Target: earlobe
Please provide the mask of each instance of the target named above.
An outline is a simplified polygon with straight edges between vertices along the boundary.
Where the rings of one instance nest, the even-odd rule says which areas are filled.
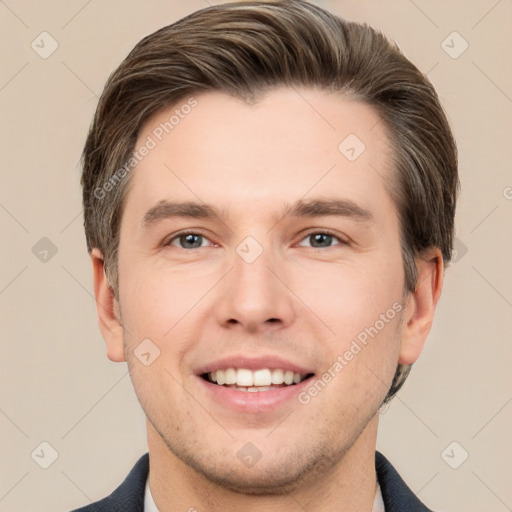
[[[418,276],[416,289],[408,295],[405,311],[404,323],[399,360],[400,364],[409,365],[415,362],[421,353],[432,325],[436,306],[441,294],[444,268],[441,251],[436,247],[425,252],[422,258],[417,260]]]
[[[98,319],[100,330],[106,342],[108,358],[115,362],[121,362],[125,361],[123,342],[123,330],[120,318],[119,304],[114,295],[114,292],[106,277],[104,266],[104,258],[99,249],[95,248],[91,252],[91,256],[93,271],[94,289]]]

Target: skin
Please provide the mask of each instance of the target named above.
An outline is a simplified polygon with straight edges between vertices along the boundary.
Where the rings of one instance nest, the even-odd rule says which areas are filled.
[[[269,91],[252,106],[218,91],[195,95],[198,105],[133,170],[121,225],[119,255],[119,302],[106,282],[101,251],[91,252],[99,322],[111,361],[127,361],[135,390],[147,417],[151,491],[159,510],[290,510],[371,512],[376,484],[374,460],[379,408],[389,388],[397,363],[410,364],[418,358],[430,329],[444,279],[441,252],[433,247],[417,262],[419,273],[417,290],[403,297],[404,280],[397,210],[387,190],[385,180],[392,180],[387,136],[376,112],[369,106],[322,90],[281,88]],[[354,339],[396,303],[404,307],[307,405],[293,399],[269,412],[244,413],[211,399],[194,371],[208,362],[230,354],[278,355],[312,370],[318,379],[350,346]],[[286,204],[296,200],[348,199],[372,213],[371,221],[331,215],[299,219],[286,214]],[[172,217],[143,227],[144,214],[161,200],[206,202],[218,209],[220,216],[210,219]],[[351,132],[365,143],[367,149],[352,163],[338,149],[338,144]],[[133,353],[141,341],[148,338],[160,349],[160,355],[150,366],[143,366]],[[248,235],[257,240],[264,252],[252,263],[247,263],[235,250]],[[156,114],[140,131],[137,147],[174,111],[176,105]],[[250,441],[263,455],[253,467],[246,467],[236,455]],[[196,249],[173,235],[185,229],[204,236]],[[318,244],[310,234],[326,232],[335,236]]]

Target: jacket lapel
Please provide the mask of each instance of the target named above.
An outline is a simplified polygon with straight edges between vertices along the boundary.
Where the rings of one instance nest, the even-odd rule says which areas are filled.
[[[423,505],[403,480],[388,460],[381,454],[381,453],[377,452],[375,457],[377,476],[380,485],[386,512],[433,512],[424,505]]]

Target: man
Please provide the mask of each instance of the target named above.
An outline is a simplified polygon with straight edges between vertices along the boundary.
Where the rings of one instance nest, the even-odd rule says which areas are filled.
[[[458,180],[455,142],[432,85],[386,38],[369,27],[342,20],[307,2],[247,2],[209,7],[160,30],[140,41],[106,83],[84,150],[82,178],[86,237],[92,260],[99,323],[111,361],[127,361],[133,385],[147,418],[148,454],[141,458],[126,480],[111,496],[80,511],[247,511],[427,511],[376,448],[379,407],[394,396],[422,351],[441,291],[444,267],[450,261]]]

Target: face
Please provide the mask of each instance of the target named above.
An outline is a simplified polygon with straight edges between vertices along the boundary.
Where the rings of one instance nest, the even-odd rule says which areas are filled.
[[[336,466],[374,418],[391,382],[399,358],[404,279],[400,246],[400,228],[396,208],[385,185],[391,178],[387,136],[373,108],[325,91],[282,89],[272,90],[252,106],[219,92],[195,95],[196,104],[166,133],[161,129],[180,104],[157,114],[142,128],[135,148],[156,142],[132,172],[121,225],[119,253],[119,307],[124,330],[124,351],[138,398],[148,418],[150,442],[159,443],[175,458],[216,483],[254,493],[287,488],[295,482]]]

